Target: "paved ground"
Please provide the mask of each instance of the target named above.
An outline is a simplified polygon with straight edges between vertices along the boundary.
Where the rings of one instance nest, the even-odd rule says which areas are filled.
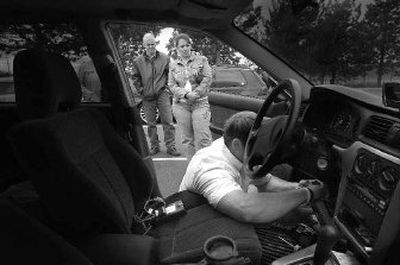
[[[185,172],[187,165],[187,160],[184,154],[184,149],[181,143],[181,131],[176,125],[176,145],[177,149],[182,155],[178,157],[169,156],[166,152],[166,148],[163,142],[163,133],[162,126],[158,124],[158,134],[161,141],[160,146],[162,151],[153,157],[153,162],[157,173],[158,183],[163,196],[165,197],[178,191],[179,185]],[[147,126],[144,126],[144,130],[147,136]]]

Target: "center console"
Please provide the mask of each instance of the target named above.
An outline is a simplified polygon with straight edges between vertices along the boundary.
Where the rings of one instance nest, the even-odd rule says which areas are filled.
[[[335,222],[349,240],[355,251],[363,259],[365,263],[373,264],[378,263],[384,258],[384,253],[390,243],[394,238],[398,232],[400,224],[400,220],[398,207],[399,203],[399,190],[400,168],[398,159],[384,154],[378,153],[362,148],[357,153],[351,171],[345,179],[343,198],[337,208],[335,216]]]
[[[325,264],[366,264],[370,265],[397,264],[395,256],[400,256],[395,242],[400,242],[400,158],[389,154],[357,140],[351,147],[345,149],[338,147],[334,147],[341,158],[342,167],[339,189],[333,216],[334,226],[341,231],[341,238],[347,239],[339,243],[336,249],[331,247],[333,241],[325,242],[318,240],[317,247],[323,247],[323,251],[317,251],[315,245],[301,250],[275,261],[273,265],[289,264],[294,265],[311,264],[320,256],[326,260]],[[331,224],[324,224],[320,221],[322,226],[320,230],[325,226]],[[336,250],[330,252],[330,256],[326,255],[331,249]]]

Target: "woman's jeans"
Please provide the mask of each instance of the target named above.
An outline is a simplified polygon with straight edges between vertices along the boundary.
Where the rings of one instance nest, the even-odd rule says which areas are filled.
[[[182,100],[178,101],[174,100],[173,107],[173,112],[178,125],[182,130],[182,143],[187,149],[186,153],[186,157],[190,160],[196,151],[200,150],[202,148],[210,145],[212,141],[212,137],[211,132],[209,127],[210,125],[211,113],[208,98],[204,98],[196,101]]]

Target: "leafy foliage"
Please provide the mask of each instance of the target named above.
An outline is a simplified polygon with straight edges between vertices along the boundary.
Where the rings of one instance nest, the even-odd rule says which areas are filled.
[[[297,1],[283,0],[274,0],[271,5],[265,1],[260,5],[256,5],[251,7],[236,18],[235,24],[245,32],[274,51],[314,81],[324,82],[326,77],[329,77],[329,83],[335,83],[359,76],[365,76],[368,71],[377,70],[377,86],[381,83],[382,75],[389,72],[397,74],[399,67],[399,62],[395,55],[399,55],[400,43],[400,6],[396,0],[379,0],[366,6],[365,15],[361,10],[361,5],[352,0],[322,0],[319,5],[312,1],[305,1],[312,4],[296,10],[293,5]]]
[[[203,33],[196,31],[178,28],[175,28],[167,46],[169,51],[169,55],[174,58],[177,56],[175,48],[174,39],[178,34],[183,33],[188,34],[192,41],[192,49],[197,52],[207,57],[208,60],[211,65],[230,64],[237,65],[240,59],[238,55],[236,55],[234,50],[230,47],[224,44],[220,41],[212,37],[208,36]]]
[[[58,24],[39,23],[35,24],[19,24],[9,25],[6,27],[0,28],[0,50],[4,53],[12,53],[22,49],[38,47],[50,52],[59,53],[64,55],[73,61],[78,59],[83,55],[87,53],[83,40],[78,32],[77,28],[72,24],[64,23],[66,24]]]
[[[142,42],[143,35],[148,32],[152,32],[156,36],[159,34],[162,28],[161,26],[144,24],[111,24],[111,30],[114,40],[117,45],[122,61],[127,72],[129,73],[131,69],[134,58],[143,53],[144,49]]]
[[[368,9],[365,15],[365,28],[368,33],[366,40],[372,48],[370,52],[371,62],[377,69],[378,78],[377,82],[379,86],[381,85],[382,75],[391,71],[395,71],[399,68],[400,64],[398,56],[400,52],[400,6],[398,0],[375,0],[377,1],[373,4],[368,5]]]
[[[397,56],[400,52],[400,6],[397,0],[377,0],[365,6],[365,10],[354,0],[320,0],[318,5],[312,1],[274,0],[272,1],[254,1],[255,4],[237,16],[234,22],[239,28],[286,60],[313,81],[321,83],[328,81],[332,83],[344,83],[348,80],[366,76],[370,71],[376,71],[376,83],[379,87],[385,74],[400,75],[400,61]],[[61,24],[35,23],[3,26],[0,30],[0,49],[2,54],[9,54],[25,48],[40,47],[51,52],[63,54],[72,61],[76,61],[88,52],[75,26],[69,23]],[[171,56],[176,56],[173,39],[179,32],[185,32],[192,38],[192,49],[207,57],[211,65],[225,64],[236,65],[244,61],[233,49],[212,37],[197,31],[175,27],[167,47]],[[115,42],[118,46],[125,69],[129,72],[133,59],[143,52],[142,39],[144,33],[152,31],[156,36],[160,34],[163,26],[148,24],[112,24],[111,31]],[[293,3],[307,3],[310,5],[297,6]]]

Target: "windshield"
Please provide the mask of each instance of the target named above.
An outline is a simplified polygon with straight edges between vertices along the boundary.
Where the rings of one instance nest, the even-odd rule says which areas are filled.
[[[233,69],[224,69],[216,71],[215,72],[215,77],[213,82],[210,87],[214,87],[217,88],[231,86],[240,87],[245,85],[246,81],[240,72],[240,71]]]
[[[290,64],[315,84],[338,84],[373,92],[380,89],[383,82],[400,81],[400,6],[397,0],[271,0],[255,0],[249,7],[235,18],[234,23],[238,28]]]

